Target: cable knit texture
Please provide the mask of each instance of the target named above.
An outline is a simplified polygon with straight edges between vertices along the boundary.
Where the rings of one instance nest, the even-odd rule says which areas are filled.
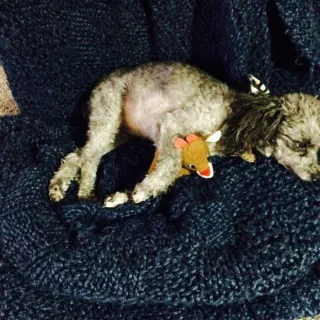
[[[149,142],[136,140],[105,155],[100,164],[96,187],[97,201],[77,202],[75,183],[59,205],[52,204],[48,197],[48,182],[63,156],[83,142],[85,124],[83,108],[92,86],[104,75],[115,69],[152,60],[179,60],[198,66],[236,88],[248,91],[247,74],[251,73],[262,79],[275,94],[297,91],[320,94],[319,54],[320,50],[320,6],[318,0],[220,0],[210,1],[180,0],[66,1],[2,0],[0,7],[0,55],[14,95],[22,115],[0,119],[0,201],[1,248],[0,281],[0,317],[4,319],[65,319],[274,319],[285,320],[311,316],[320,313],[320,215],[320,184],[301,181],[272,160],[260,157],[256,164],[246,163],[239,159],[215,159],[216,177],[210,180],[190,176],[179,179],[167,194],[140,204],[126,204],[113,209],[102,208],[102,197],[112,192],[132,187],[144,176],[152,159],[154,148]]]

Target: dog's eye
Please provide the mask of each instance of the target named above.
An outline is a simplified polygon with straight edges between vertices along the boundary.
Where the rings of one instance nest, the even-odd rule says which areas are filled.
[[[211,159],[210,161],[210,156],[208,154],[207,159],[210,163]]]
[[[301,150],[305,150],[307,148],[307,144],[302,142],[297,142],[296,145],[296,147],[300,149]]]
[[[195,170],[196,169],[194,165],[193,164],[189,164],[188,167],[193,170]]]

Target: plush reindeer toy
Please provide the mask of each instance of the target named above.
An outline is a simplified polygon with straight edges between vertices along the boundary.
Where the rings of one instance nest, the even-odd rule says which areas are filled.
[[[215,143],[220,140],[221,135],[221,131],[218,131],[210,136],[200,137],[195,134],[188,135],[185,139],[181,138],[176,138],[174,143],[176,148],[181,151],[181,156],[182,160],[181,164],[181,168],[176,178],[178,178],[182,176],[189,175],[195,172],[200,176],[207,179],[213,177],[214,173],[213,167],[209,157],[209,152],[208,143]],[[158,150],[156,150],[154,158],[149,170],[147,174],[151,174],[155,169],[157,161],[158,154]]]

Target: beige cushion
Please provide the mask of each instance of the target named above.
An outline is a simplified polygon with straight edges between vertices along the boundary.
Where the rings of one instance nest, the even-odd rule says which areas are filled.
[[[19,109],[13,97],[10,89],[9,86],[5,72],[2,66],[0,66],[0,116],[9,115],[15,115],[19,113]]]

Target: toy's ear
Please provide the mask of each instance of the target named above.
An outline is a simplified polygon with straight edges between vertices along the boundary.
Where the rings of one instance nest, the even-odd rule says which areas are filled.
[[[220,130],[212,134],[208,137],[206,138],[206,142],[210,142],[212,143],[216,142],[220,140],[222,134]]]
[[[183,140],[185,139],[180,138],[176,138],[175,142],[174,143],[176,148],[181,149],[188,144],[187,141]]]
[[[197,135],[193,134],[191,134],[187,136],[186,139],[188,143],[189,143],[198,139]]]

